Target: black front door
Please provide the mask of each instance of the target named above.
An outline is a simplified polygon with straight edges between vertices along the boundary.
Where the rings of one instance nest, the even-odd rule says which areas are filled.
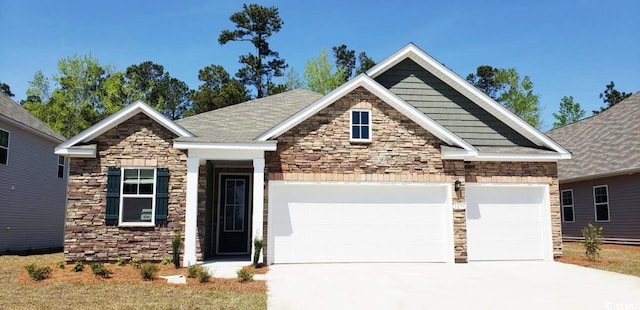
[[[219,185],[219,196],[218,237],[217,254],[248,254],[250,250],[249,248],[250,224],[250,193],[251,187],[249,175],[229,174],[221,174]]]

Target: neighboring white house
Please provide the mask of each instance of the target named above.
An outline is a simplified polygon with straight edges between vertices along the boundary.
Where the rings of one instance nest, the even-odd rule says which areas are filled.
[[[67,166],[65,158],[54,154],[54,147],[66,139],[63,136],[55,132],[43,122],[31,115],[28,111],[5,95],[0,93],[0,253],[62,248],[64,239],[64,227],[67,172]]]

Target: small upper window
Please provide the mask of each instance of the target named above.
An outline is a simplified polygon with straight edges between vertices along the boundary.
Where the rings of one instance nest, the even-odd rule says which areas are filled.
[[[64,157],[59,155],[58,158],[58,178],[64,178],[64,173],[65,161]]]
[[[0,164],[7,165],[8,159],[9,138],[9,132],[0,129]]]
[[[567,189],[569,190],[564,190],[561,192],[562,214],[562,218],[563,222],[574,222],[574,209],[573,194],[573,190],[571,189]]]
[[[595,218],[596,222],[601,221],[605,221],[605,222],[610,220],[608,197],[608,188],[605,184],[601,186],[593,186],[594,201],[595,213]]]
[[[153,223],[155,200],[155,169],[132,169],[124,168],[122,175],[122,192],[120,208],[120,224],[136,224]]]
[[[350,137],[352,141],[371,141],[371,123],[370,110],[351,110],[351,133]]]

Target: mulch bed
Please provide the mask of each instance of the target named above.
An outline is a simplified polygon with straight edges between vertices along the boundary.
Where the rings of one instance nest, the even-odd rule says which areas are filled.
[[[160,270],[157,274],[158,278],[151,281],[147,281],[143,280],[140,274],[140,270],[135,269],[128,265],[118,266],[114,264],[105,264],[104,266],[113,272],[109,278],[103,278],[93,275],[89,263],[84,265],[84,270],[80,272],[72,272],[73,264],[65,265],[65,269],[61,269],[52,264],[48,265],[52,270],[49,278],[39,282],[31,280],[26,270],[22,267],[19,273],[18,283],[22,284],[45,285],[60,283],[87,284],[127,284],[148,285],[171,286],[185,286],[213,290],[247,293],[266,293],[266,285],[265,281],[257,280],[241,283],[236,278],[230,279],[217,278],[211,277],[209,283],[200,284],[197,279],[187,278],[187,284],[168,284],[165,279],[159,278],[159,276],[182,275],[186,277],[187,273],[187,268],[175,269],[174,265],[165,265],[157,264]],[[250,270],[255,274],[263,274],[269,271],[267,267],[255,269],[251,266]]]

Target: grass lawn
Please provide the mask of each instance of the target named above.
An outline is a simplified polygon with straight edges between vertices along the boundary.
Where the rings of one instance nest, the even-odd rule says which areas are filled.
[[[640,246],[634,246],[607,244],[601,246],[600,256],[595,262],[589,262],[584,253],[585,252],[582,244],[578,242],[563,242],[563,256],[555,259],[558,261],[599,269],[611,271],[640,277]]]
[[[239,283],[236,279],[213,279],[208,283],[203,285],[192,279],[188,279],[188,285],[169,285],[162,278],[151,281],[142,281],[138,271],[128,266],[104,265],[114,272],[109,279],[96,278],[86,264],[83,272],[76,273],[71,271],[72,265],[68,265],[62,270],[54,265],[63,260],[63,254],[56,254],[17,256],[12,255],[0,256],[0,309],[266,309],[266,286],[264,281],[254,281],[244,284]],[[50,278],[37,283],[30,279],[24,267],[32,262],[40,266],[50,266],[52,270]],[[172,266],[162,266],[159,275],[186,274],[186,269],[177,270]]]

